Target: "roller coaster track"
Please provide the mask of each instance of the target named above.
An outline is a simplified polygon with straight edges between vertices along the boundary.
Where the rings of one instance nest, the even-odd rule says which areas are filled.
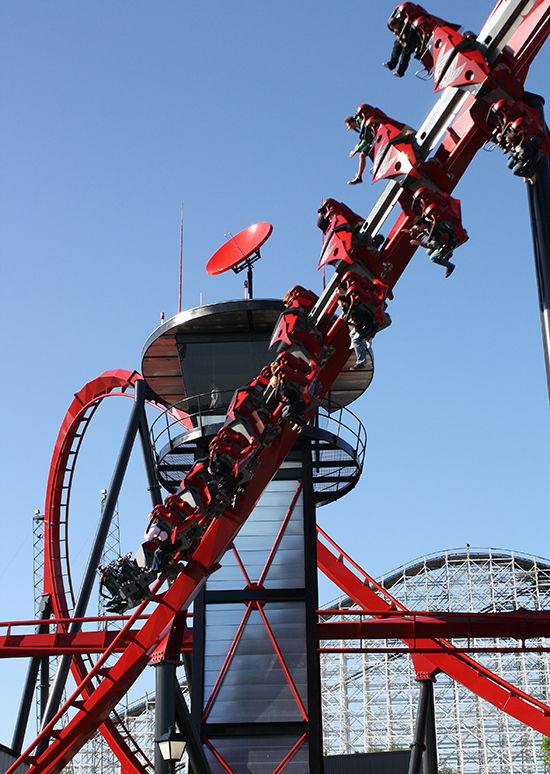
[[[262,447],[258,456],[260,463],[245,491],[238,494],[235,503],[210,523],[200,542],[171,587],[162,594],[158,583],[151,598],[142,603],[89,672],[81,658],[74,659],[73,670],[78,685],[74,693],[40,734],[6,773],[12,774],[21,762],[29,764],[29,774],[58,773],[99,728],[127,771],[144,774],[148,767],[108,716],[170,634],[176,616],[186,611],[237,535],[264,490],[294,444],[300,432],[287,422],[270,447]],[[47,553],[45,559],[45,593],[51,594],[56,618],[65,618],[71,613],[68,598],[74,600],[66,551],[68,506],[73,475],[82,440],[99,403],[107,396],[127,394],[140,376],[135,372],[111,371],[91,382],[76,396],[65,418],[56,444],[48,485],[45,530]],[[490,95],[466,94],[451,88],[444,93],[416,137],[427,156],[444,136],[434,156],[456,184],[487,137],[476,121],[479,102],[490,100]],[[413,654],[417,673],[429,675],[440,669],[523,722],[550,736],[550,709],[497,677],[468,657],[453,652],[449,643],[439,639],[427,641],[432,649],[435,642],[442,653]],[[479,37],[482,41],[493,40],[493,48],[487,44],[487,59],[495,58],[506,44],[513,55],[512,76],[523,83],[530,64],[550,32],[550,0],[500,0]],[[349,340],[347,326],[341,318],[331,325],[334,279],[329,284],[313,310],[312,321],[327,332],[324,342],[337,350],[319,374],[320,398],[324,396],[348,359]],[[320,542],[320,566],[337,577],[342,589],[363,606],[371,604],[380,609],[381,597],[364,584],[374,583],[356,566],[351,571],[342,552],[335,556]],[[410,220],[402,213],[393,226],[382,255],[394,265],[385,280],[392,288],[415,252],[405,231]],[[371,234],[377,232],[402,194],[400,186],[391,182],[366,221]],[[135,635],[134,627],[147,606],[155,604],[153,612]],[[134,635],[111,666],[106,661],[117,652],[130,629]],[[47,737],[52,741],[40,755],[33,754],[38,744]],[[64,727],[58,724],[66,714],[72,715]],[[306,422],[314,414],[314,408],[304,414]],[[355,264],[351,270],[365,271]]]
[[[465,654],[453,652],[453,645],[444,639],[419,639],[404,641],[408,646],[417,649],[438,649],[442,653],[410,653],[418,678],[432,676],[438,672],[443,672],[498,708],[525,724],[550,737],[550,707],[515,687]],[[398,610],[407,613],[407,608],[365,572],[348,556],[318,527],[317,557],[319,569],[329,578],[362,609],[375,611],[388,610]]]
[[[108,397],[131,397],[136,380],[141,378],[138,373],[124,370],[115,370],[105,372],[84,386],[75,396],[63,420],[54,449],[48,481],[44,523],[44,595],[50,598],[54,617],[64,619],[70,616],[75,600],[69,561],[68,541],[69,507],[75,467],[84,437],[94,415],[102,401]],[[133,774],[145,774],[153,766],[118,717],[116,723],[108,717],[99,729],[106,741],[127,771]],[[83,656],[75,655],[71,662],[71,670],[77,684],[82,683],[88,673],[90,667]],[[89,695],[94,686],[88,683],[84,689],[85,695]],[[68,629],[69,621],[60,625],[61,632]],[[156,403],[151,403],[156,409],[165,410]]]

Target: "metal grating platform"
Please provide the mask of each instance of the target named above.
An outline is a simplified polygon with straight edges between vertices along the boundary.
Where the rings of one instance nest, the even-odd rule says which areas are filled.
[[[361,475],[367,440],[366,431],[359,419],[350,411],[343,407],[338,408],[332,403],[330,414],[322,407],[315,417],[303,431],[297,443],[286,459],[291,461],[294,455],[299,455],[303,443],[310,443],[312,451],[315,499],[318,506],[339,499],[356,485]],[[182,480],[196,461],[206,456],[209,443],[218,431],[222,422],[212,411],[188,414],[188,423],[194,426],[183,432],[181,421],[168,413],[162,415],[151,427],[151,437],[157,464],[157,476],[163,487],[172,493],[178,492]],[[285,480],[285,469],[284,464],[275,476],[275,480]],[[186,403],[188,407],[194,399],[190,398]]]

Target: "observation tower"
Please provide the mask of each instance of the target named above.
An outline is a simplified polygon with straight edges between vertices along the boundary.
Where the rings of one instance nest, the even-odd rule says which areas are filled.
[[[282,764],[287,759],[286,771],[321,770],[323,752],[320,677],[317,631],[316,507],[338,499],[355,486],[361,473],[366,441],[364,427],[345,406],[361,394],[372,380],[373,362],[369,352],[368,367],[357,372],[350,369],[355,360],[350,351],[349,362],[275,474],[221,564],[194,601],[192,666],[188,673],[193,724],[200,735],[211,772],[224,771],[224,762],[234,771],[264,759]],[[221,428],[235,392],[275,359],[276,347],[269,348],[275,324],[285,308],[281,300],[247,298],[192,308],[163,323],[148,339],[142,352],[142,374],[157,399],[178,410],[178,415],[162,414],[150,427],[157,478],[166,491],[176,494],[182,481],[198,460],[208,456],[209,445]],[[246,264],[248,296],[252,287],[250,254],[258,250],[258,229],[270,224],[256,224],[230,240],[209,262],[210,274]],[[157,738],[174,723],[173,665],[163,663],[157,671]],[[249,245],[243,251],[234,248],[248,239]],[[163,669],[168,689],[163,687]]]

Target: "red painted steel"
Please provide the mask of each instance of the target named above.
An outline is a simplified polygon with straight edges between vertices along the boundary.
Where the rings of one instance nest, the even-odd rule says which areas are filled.
[[[95,412],[102,401],[107,397],[120,396],[130,396],[136,380],[142,378],[136,371],[132,372],[122,369],[105,372],[85,385],[76,395],[63,420],[54,448],[47,486],[44,525],[44,586],[43,593],[51,595],[54,617],[65,618],[69,616],[69,604],[74,604],[74,598],[69,568],[63,564],[64,556],[59,547],[64,541],[62,534],[62,510],[68,510],[73,476],[76,462],[86,431]],[[185,415],[178,411],[178,418],[185,427],[190,427]],[[64,582],[66,576],[69,586],[65,589]],[[161,406],[151,403],[156,408],[163,410]]]
[[[409,655],[420,654],[441,653],[441,648],[431,648],[425,645],[413,646],[403,646],[377,647],[371,645],[367,647],[318,647],[318,653],[357,653],[384,654],[402,654]],[[550,647],[524,647],[520,646],[505,647],[493,646],[481,647],[471,646],[462,647],[454,645],[453,650],[453,654],[515,654],[520,653],[535,654],[550,653]],[[420,644],[426,640],[419,640]]]
[[[360,639],[401,639],[414,641],[418,639],[436,638],[471,639],[494,638],[511,638],[521,641],[541,637],[550,637],[550,611],[538,611],[525,610],[503,613],[446,613],[408,612],[407,617],[387,611],[383,614],[386,618],[351,621],[325,622],[318,624],[318,640],[333,639],[349,640]],[[325,610],[320,615],[328,615]],[[348,613],[339,611],[339,615]]]
[[[0,658],[23,657],[51,657],[65,654],[76,655],[102,653],[111,646],[118,632],[114,631],[99,631],[94,632],[13,634],[8,634],[0,637]],[[127,644],[134,639],[136,631],[127,632],[124,640],[119,645],[117,650],[122,651]]]
[[[82,443],[90,422],[101,402],[107,397],[120,396],[132,397],[132,391],[136,380],[141,378],[137,372],[118,369],[105,372],[84,386],[76,395],[63,420],[54,449],[47,487],[44,526],[44,585],[43,594],[50,597],[54,616],[60,619],[67,618],[74,603],[74,597],[70,569],[66,561],[67,551],[61,548],[65,539],[71,490],[75,466]],[[127,742],[138,748],[127,731],[126,740],[108,717],[101,727],[101,732],[128,774],[146,774],[146,770]],[[71,670],[77,684],[81,683],[89,672],[81,655],[77,654],[72,660]],[[178,411],[178,419],[187,425],[185,415]],[[68,629],[68,622],[60,624],[62,629]],[[119,729],[124,729],[123,724],[119,724]],[[162,408],[152,403],[157,408]]]
[[[429,614],[425,611],[408,611],[406,618],[389,610],[364,612],[370,616],[381,616],[385,620],[373,619],[357,621],[323,621],[317,624],[318,641],[345,640],[402,639],[412,641],[411,652],[439,652],[440,648],[415,648],[415,640],[430,638],[477,639],[511,638],[521,641],[523,645],[504,647],[472,647],[455,648],[460,652],[550,652],[550,647],[525,646],[525,640],[550,636],[550,611],[518,611],[510,613],[447,613]],[[0,637],[0,658],[56,656],[66,654],[102,654],[111,646],[120,633],[115,630],[15,634],[10,630],[16,626],[37,625],[35,620],[28,622],[13,622],[8,625],[8,632]],[[403,647],[376,649],[369,648],[319,648],[323,652],[386,652],[403,651]],[[138,629],[129,629],[118,639],[113,652],[122,652],[129,643],[135,640]],[[180,652],[192,652],[192,629],[186,629]],[[318,613],[322,616],[356,614],[361,611],[323,610]],[[95,619],[82,619],[88,622]]]
[[[99,630],[92,632],[78,632],[72,633],[62,632],[54,633],[8,634],[0,637],[0,658],[25,657],[52,657],[66,654],[70,655],[101,654],[111,647],[118,634],[116,630],[108,631]],[[127,630],[113,648],[113,652],[121,653],[130,643],[134,641],[139,630]],[[188,632],[185,636],[181,648],[181,652],[192,652],[192,633]]]
[[[62,543],[62,512],[68,509],[75,464],[85,433],[94,414],[101,401],[107,396],[127,394],[140,374],[123,370],[107,371],[86,385],[75,396],[62,423],[54,449],[47,488],[44,527],[44,595],[50,595],[54,616],[66,617],[70,614],[67,596],[74,602],[70,568],[63,565],[64,553],[59,550]],[[146,770],[140,760],[135,757],[127,743],[110,719],[106,717],[106,721],[101,728],[101,732],[108,744],[118,757],[125,769],[133,774],[146,774]],[[81,655],[77,655],[72,659],[71,670],[78,684],[88,672]],[[64,577],[68,584],[68,590],[64,589]]]
[[[232,268],[245,261],[256,253],[259,248],[264,244],[271,234],[273,229],[272,225],[266,222],[261,222],[250,226],[231,238],[228,242],[220,247],[209,260],[206,267],[207,274],[214,275],[220,274]]]
[[[8,635],[0,637],[0,658],[49,657],[63,655],[101,654],[111,647],[118,633],[114,631],[76,632],[75,633]],[[364,639],[409,639],[414,643],[414,623],[405,620],[396,622],[365,621],[361,626],[344,623],[325,622],[318,624],[318,637],[320,641]],[[421,622],[416,638],[454,637],[467,639],[468,626],[464,624],[450,626],[445,620],[430,621],[424,612],[426,620]],[[550,653],[550,648],[524,645],[507,647],[477,646],[456,647],[455,652],[480,653],[515,653],[519,652],[540,653]],[[439,652],[441,648],[416,647],[412,644],[408,651],[403,648],[377,648],[372,646],[360,648],[321,647],[319,652],[409,652],[422,653]],[[478,629],[475,635],[470,632],[470,637],[478,639],[500,637],[519,638],[518,625],[500,625],[494,630],[491,622]],[[135,640],[137,631],[129,630],[113,647],[112,652],[121,653],[129,643]],[[189,631],[185,636],[181,649],[182,653],[192,653],[192,635]],[[543,626],[534,626],[532,637],[548,636],[548,626],[546,622]]]
[[[550,737],[550,707],[513,686],[464,654],[458,653],[446,640],[422,639],[413,640],[404,638],[406,643],[424,651],[419,654],[411,653],[417,676],[430,676],[442,671],[497,707],[538,731]],[[408,612],[404,606],[395,599],[345,554],[323,531],[318,528],[318,567],[346,594],[363,609],[375,611],[397,609],[404,612]],[[434,649],[439,652],[426,654],[423,649]],[[328,549],[327,541],[335,552]]]
[[[230,767],[208,739],[204,739],[205,743],[219,762],[229,774],[234,774],[233,770]]]
[[[246,581],[246,585],[248,586],[252,585],[250,579],[239,554],[234,545],[232,549],[234,555],[241,570],[242,571]]]
[[[166,593],[152,598],[159,603],[136,637],[111,668],[95,667],[82,682],[75,693],[49,725],[23,754],[20,760],[30,763],[29,774],[48,771],[57,774],[105,721],[111,711],[147,665],[151,656],[171,627],[175,614],[189,606],[211,573],[217,569],[219,560],[229,548],[269,482],[280,466],[300,433],[287,422],[282,431],[268,448],[263,447],[259,454],[260,464],[245,491],[239,494],[234,507],[227,508],[220,517],[212,521],[189,562]],[[327,335],[326,344],[335,346],[335,352],[319,375],[319,396],[321,400],[348,359],[349,336],[346,323],[340,318]],[[53,733],[54,737],[47,748],[37,760],[33,758],[32,751],[43,737]],[[79,710],[64,728],[55,730],[55,723],[72,706]],[[91,685],[91,675],[102,679],[89,696],[85,696]],[[308,421],[316,409],[310,408],[304,415],[304,421]],[[112,652],[110,648],[97,664],[104,664],[106,656]],[[12,774],[19,765],[17,761],[8,771]],[[151,599],[137,608],[140,614]]]
[[[167,592],[154,598],[157,607],[112,667],[104,667],[106,658],[114,652],[137,618],[133,617],[89,674],[77,658],[73,668],[80,687],[44,732],[8,771],[12,773],[23,759],[30,763],[29,774],[58,773],[100,726],[127,771],[144,774],[144,768],[133,759],[125,740],[119,737],[107,716],[148,663],[151,655],[169,632],[176,614],[187,608],[232,542],[299,434],[288,425],[269,448],[263,448],[258,456],[261,463],[244,493],[239,494],[234,508],[227,508],[221,517],[212,522],[187,566]],[[84,433],[100,401],[106,396],[127,394],[139,376],[136,372],[110,371],[90,383],[75,397],[62,426],[55,448],[49,480],[45,527],[46,539],[45,591],[53,595],[55,616],[64,617],[68,612],[65,591],[59,593],[65,568],[59,547],[63,540],[58,514],[68,506],[74,465]],[[455,652],[448,643],[426,639],[426,647],[441,647],[441,652],[413,656],[417,673],[426,675],[441,669],[496,706],[550,736],[550,709],[479,666],[475,661]],[[453,190],[475,154],[487,137],[475,97],[469,96],[434,156],[451,177],[449,192]],[[539,0],[527,14],[509,42],[514,58],[511,65],[511,77],[522,83],[532,60],[549,34],[550,0]],[[363,573],[363,582],[345,563],[344,554],[336,558],[323,543],[319,543],[320,566],[359,604],[379,607],[383,599],[364,582],[373,582]],[[409,215],[402,214],[391,231],[381,257],[394,265],[385,280],[392,288],[415,251],[404,231],[410,224]],[[349,339],[346,325],[341,320],[333,326],[325,343],[335,345],[336,352],[319,376],[322,398],[348,358]],[[257,224],[265,226],[263,236],[254,249],[251,243],[238,247],[239,260],[229,259],[227,244],[222,249],[221,261],[212,263],[213,273],[227,269],[249,256],[272,233],[270,224]],[[31,756],[37,742],[47,734],[54,738],[37,761]],[[69,706],[78,710],[65,728],[55,730],[55,723]],[[410,193],[406,191],[401,196],[405,203]],[[307,421],[314,410],[310,410],[303,418]],[[146,602],[136,611],[141,614]],[[490,76],[498,77],[492,67]]]
[[[307,738],[307,734],[303,734],[286,756],[276,769],[274,770],[273,774],[278,774],[284,767],[306,740]]]

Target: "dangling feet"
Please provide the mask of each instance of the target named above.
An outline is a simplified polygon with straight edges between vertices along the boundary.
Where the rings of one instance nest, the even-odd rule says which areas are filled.
[[[449,262],[446,267],[446,271],[445,276],[447,278],[451,275],[455,268],[456,268],[455,265]]]
[[[363,182],[362,177],[358,176],[355,177],[355,178],[347,183],[349,185],[355,185],[359,184]]]

